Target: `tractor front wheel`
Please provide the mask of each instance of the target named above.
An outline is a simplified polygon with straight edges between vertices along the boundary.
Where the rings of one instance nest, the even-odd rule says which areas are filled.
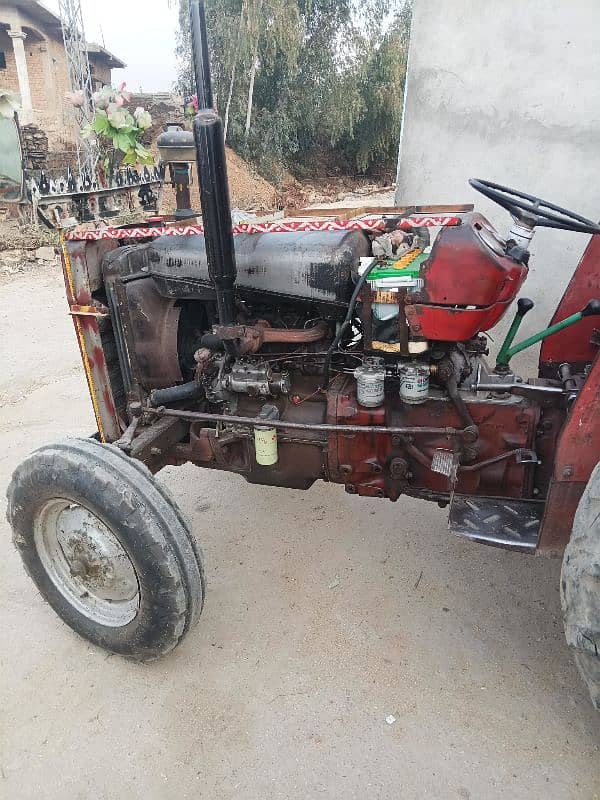
[[[8,491],[8,519],[13,529],[15,543],[27,571],[41,593],[64,622],[83,637],[109,651],[141,661],[155,660],[174,648],[196,622],[203,608],[204,580],[200,555],[177,505],[143,465],[124,455],[118,448],[89,439],[76,439],[38,449],[16,469]]]
[[[561,598],[567,642],[572,649],[574,657],[582,677],[588,687],[594,707],[600,711],[600,462],[593,471],[579,504],[574,521],[572,534],[564,555],[561,578]]]

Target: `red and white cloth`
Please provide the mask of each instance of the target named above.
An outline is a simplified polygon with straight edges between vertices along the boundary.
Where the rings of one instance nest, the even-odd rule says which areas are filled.
[[[254,221],[242,222],[233,226],[233,235],[248,234],[358,230],[377,232],[386,230],[386,220],[381,216],[370,216],[346,220],[331,218],[317,218],[285,219],[266,222]],[[91,241],[111,239],[142,239],[166,236],[186,236],[204,234],[204,225],[151,227],[127,228],[116,228],[106,227],[93,230],[76,230],[66,234],[66,239],[72,241]],[[443,215],[411,215],[400,220],[397,227],[404,230],[422,227],[438,227],[455,226],[460,224],[460,217]]]

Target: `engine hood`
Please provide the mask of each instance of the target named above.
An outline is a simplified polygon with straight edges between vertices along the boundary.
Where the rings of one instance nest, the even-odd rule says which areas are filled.
[[[353,277],[357,272],[360,257],[370,255],[370,244],[365,234],[359,231],[245,234],[235,236],[235,252],[237,267],[237,288],[241,291],[248,290],[264,294],[341,305],[347,304],[353,289]],[[190,297],[194,295],[194,285],[200,290],[210,285],[204,239],[201,235],[180,237],[167,236],[156,239],[147,246],[148,271],[154,278],[161,292],[173,297]]]

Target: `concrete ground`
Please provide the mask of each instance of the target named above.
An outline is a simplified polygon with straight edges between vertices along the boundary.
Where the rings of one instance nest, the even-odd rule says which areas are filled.
[[[252,800],[325,798],[453,799],[600,798],[599,717],[592,709],[564,643],[558,593],[560,563],[469,544],[446,533],[446,515],[435,506],[404,498],[396,504],[347,496],[340,488],[320,483],[307,493],[250,486],[241,477],[185,467],[160,474],[176,497],[204,549],[208,581],[207,605],[200,623],[179,648],[158,664],[140,665],[107,655],[73,634],[42,601],[22,569],[0,508],[0,585],[2,589],[0,743],[0,797],[15,800],[86,800],[211,798]],[[57,268],[6,278],[0,285],[0,336],[3,369],[0,375],[0,486],[5,487],[16,464],[33,448],[68,434],[87,435],[93,430],[92,414]]]

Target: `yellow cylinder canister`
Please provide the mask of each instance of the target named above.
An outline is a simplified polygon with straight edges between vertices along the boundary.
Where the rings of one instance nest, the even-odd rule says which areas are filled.
[[[257,416],[261,419],[265,419],[266,424],[254,427],[255,456],[257,464],[264,466],[271,466],[277,463],[278,459],[278,451],[277,430],[273,427],[269,427],[268,420],[275,420],[279,418],[279,412],[276,406],[269,404],[265,404]]]

